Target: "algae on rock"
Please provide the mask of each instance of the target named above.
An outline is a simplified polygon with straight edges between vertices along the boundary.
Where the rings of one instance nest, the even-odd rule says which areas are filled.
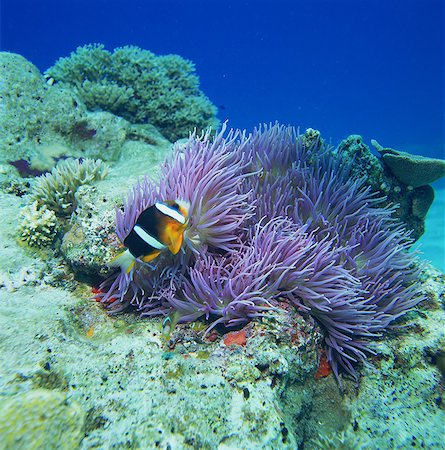
[[[163,146],[167,146],[168,142],[155,128],[147,125],[131,124],[124,119],[105,111],[88,111],[81,99],[71,88],[48,84],[37,68],[23,57],[14,53],[0,52],[0,96],[2,100],[0,107],[0,143],[3,149],[0,153],[0,164],[13,164],[19,168],[20,175],[25,176],[40,174],[52,169],[59,159],[68,157],[83,158],[99,158],[106,161],[115,161],[120,157],[122,148],[127,142],[140,143],[141,147],[146,147],[146,143]]]
[[[0,450],[15,450],[19,449],[34,450],[44,449],[53,450],[70,450],[78,448],[83,436],[83,427],[85,414],[77,402],[68,399],[66,394],[54,390],[36,389],[0,401]]]

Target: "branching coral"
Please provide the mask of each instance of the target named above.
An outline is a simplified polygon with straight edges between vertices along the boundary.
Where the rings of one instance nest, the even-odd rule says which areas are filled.
[[[195,68],[192,62],[186,60],[177,55],[157,56],[150,52],[133,46],[118,48],[111,53],[104,49],[103,45],[87,45],[76,50],[70,57],[59,59],[57,63],[46,71],[46,76],[60,83],[74,87],[79,95],[90,110],[102,109],[123,117],[132,123],[150,123],[155,126],[169,139],[173,141],[185,137],[196,128],[200,130],[217,126],[216,109],[199,89],[199,80],[195,73]]]
[[[32,199],[38,202],[39,205],[44,205],[60,216],[68,216],[75,208],[75,191],[81,186],[104,178],[107,174],[108,170],[108,166],[100,160],[86,159],[82,160],[68,159],[60,161],[54,169],[49,173],[38,178],[31,195]]]
[[[292,128],[276,125],[256,130],[250,135],[232,131],[224,138],[225,129],[211,141],[210,135],[192,136],[184,147],[176,146],[173,157],[163,166],[160,185],[145,180],[136,186],[129,196],[123,211],[117,211],[117,233],[122,242],[130,231],[141,211],[158,200],[182,199],[190,203],[190,222],[185,234],[187,244],[179,256],[163,255],[150,266],[139,261],[131,272],[116,274],[102,285],[102,292],[98,297],[115,312],[133,304],[146,316],[177,311],[181,321],[191,321],[201,317],[214,325],[221,323],[227,326],[239,325],[261,316],[263,312],[277,307],[277,301],[286,301],[313,315],[325,329],[328,360],[338,378],[340,368],[357,378],[356,366],[372,352],[372,340],[381,335],[395,320],[416,305],[422,298],[416,281],[419,270],[415,255],[408,252],[411,241],[408,234],[392,216],[393,208],[385,206],[361,181],[349,178],[350,168],[339,155],[330,151],[316,134],[302,139]]]

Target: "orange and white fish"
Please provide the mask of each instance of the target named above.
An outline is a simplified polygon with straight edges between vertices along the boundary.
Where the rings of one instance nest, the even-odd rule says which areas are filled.
[[[169,251],[173,254],[177,254],[182,247],[184,236],[184,232],[188,222],[188,217],[189,203],[180,200],[172,201],[158,202],[144,210],[139,216],[133,228],[125,239],[124,244],[127,249],[122,253],[113,259],[109,264],[110,267],[120,267],[124,272],[129,273],[134,266],[136,258],[140,258],[143,262],[150,262],[160,255],[164,251]]]

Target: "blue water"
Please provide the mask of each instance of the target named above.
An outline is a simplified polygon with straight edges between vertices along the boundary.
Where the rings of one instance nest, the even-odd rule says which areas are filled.
[[[218,107],[220,120],[229,119],[230,126],[249,129],[261,122],[279,121],[286,124],[317,128],[334,145],[347,135],[354,133],[363,135],[366,141],[375,138],[383,145],[425,155],[440,157],[444,154],[444,13],[442,0],[292,0],[225,0],[136,0],[120,1],[98,0],[1,0],[1,49],[20,53],[43,70],[52,65],[58,57],[67,55],[78,46],[88,43],[101,42],[110,50],[118,46],[133,44],[160,54],[175,53],[195,61],[203,90]]]

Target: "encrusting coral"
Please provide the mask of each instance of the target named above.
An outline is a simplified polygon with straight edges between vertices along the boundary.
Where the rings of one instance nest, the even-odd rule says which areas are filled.
[[[105,178],[108,172],[108,167],[103,161],[90,159],[87,158],[82,160],[76,159],[69,159],[60,161],[52,171],[38,178],[31,195],[32,199],[38,202],[39,205],[44,205],[56,213],[56,215],[64,217],[70,215],[75,208],[75,192],[81,186]]]
[[[54,66],[46,70],[46,77],[53,82],[74,88],[89,110],[101,109],[120,116],[133,123],[150,123],[159,129],[163,135],[172,141],[188,136],[190,130],[196,128],[200,130],[217,126],[216,109],[199,88],[199,80],[195,73],[195,68],[193,63],[176,55],[157,56],[149,51],[133,46],[118,48],[111,53],[106,50],[103,45],[94,44],[80,47],[68,57],[59,59]]]
[[[173,156],[161,168],[161,182],[156,184],[146,179],[134,187],[122,210],[117,210],[117,234],[122,243],[141,212],[156,201],[180,199],[189,202],[189,220],[182,252],[175,256],[165,253],[149,264],[138,260],[130,273],[116,273],[103,283],[98,297],[113,313],[134,305],[143,315],[167,314],[175,311],[182,322],[203,318],[213,326],[220,323],[228,327],[243,324],[277,307],[279,302],[287,302],[314,316],[324,328],[327,357],[337,378],[341,369],[357,378],[357,363],[364,361],[372,350],[372,341],[390,327],[392,323],[423,299],[416,281],[420,270],[415,254],[408,252],[411,242],[409,235],[393,217],[393,210],[367,188],[362,180],[349,178],[351,166],[317,139],[304,140],[290,127],[275,125],[261,128],[248,135],[235,130],[225,134],[225,128],[212,139],[209,132],[200,136],[193,135],[185,145],[176,145]]]

